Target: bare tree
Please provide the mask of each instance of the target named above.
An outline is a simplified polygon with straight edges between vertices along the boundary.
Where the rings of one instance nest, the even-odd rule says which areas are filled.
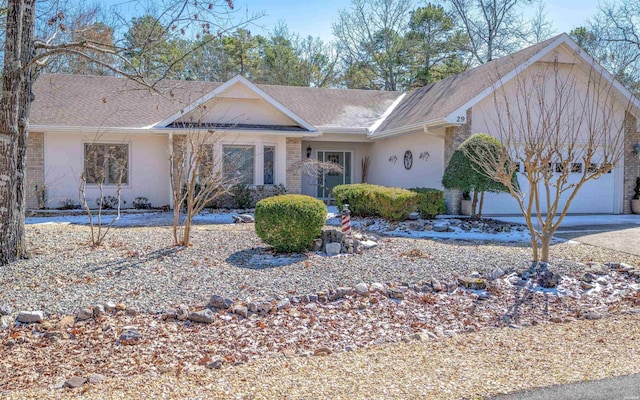
[[[549,33],[548,29],[548,23],[545,22],[544,13],[540,11],[532,23],[525,23],[520,14],[523,5],[531,4],[533,0],[445,0],[451,10],[459,19],[464,27],[469,40],[469,50],[477,62],[482,64],[509,53],[521,46],[523,37],[529,37],[529,33],[541,38]]]
[[[363,73],[369,81],[370,88],[389,90],[400,90],[404,85],[408,71],[406,65],[407,56],[404,35],[407,25],[410,9],[413,5],[412,0],[352,0],[350,9],[340,10],[339,15],[333,25],[333,33],[338,39],[339,45],[350,67],[356,67],[370,70],[371,74]]]
[[[579,70],[575,64],[563,64],[557,62],[538,63],[518,75],[515,80],[503,86],[496,85],[494,93],[495,114],[494,129],[489,132],[500,139],[504,145],[504,150],[498,152],[493,148],[477,148],[467,154],[477,165],[480,172],[506,186],[522,212],[530,233],[534,262],[547,262],[549,258],[549,248],[552,237],[569,210],[571,204],[584,184],[610,172],[617,167],[623,154],[624,121],[620,116],[630,104],[621,104],[614,86],[604,70],[591,67],[585,71]],[[517,172],[527,182],[518,188],[510,178]]]
[[[343,167],[334,162],[326,161],[321,161],[311,158],[307,158],[297,163],[294,167],[300,170],[302,176],[307,176],[309,184],[320,188],[329,193],[328,194],[326,201],[327,206],[330,205],[332,191],[330,187],[323,185],[323,175],[330,173],[334,173],[339,174],[343,173]]]
[[[90,234],[92,246],[99,246],[103,244],[104,240],[110,229],[120,218],[122,185],[128,183],[128,151],[125,144],[101,144],[94,142],[85,146],[85,164],[80,180],[79,193],[80,203],[85,210],[89,218]],[[87,184],[95,185],[98,190],[98,196],[96,200],[97,209],[92,211],[87,198]],[[102,219],[104,209],[116,207],[116,216],[105,226]],[[105,196],[105,185],[113,186],[115,192],[115,196]],[[111,203],[111,197],[114,203],[107,206],[107,202]],[[94,211],[96,216],[96,221],[94,221]]]
[[[66,30],[64,12],[53,10],[46,19],[53,32],[49,37],[36,38],[35,32],[36,20],[36,0],[7,0],[6,5],[6,16],[4,48],[4,59],[2,73],[2,97],[0,101],[0,264],[5,264],[19,258],[28,257],[24,235],[25,201],[25,161],[31,104],[33,100],[32,87],[38,70],[52,58],[60,54],[68,54],[86,59],[103,66],[107,70],[153,88],[156,83],[145,80],[141,72],[124,57],[126,49],[114,44],[96,41],[91,37],[82,36],[58,42],[55,37]],[[195,2],[184,0],[166,0],[153,2],[157,24],[172,31],[185,32],[198,32],[197,35],[223,30],[229,25],[228,10],[234,6],[232,0],[209,2]],[[172,60],[158,79],[162,78],[188,55],[184,54]],[[116,61],[106,62],[95,54],[110,54]]]
[[[238,181],[229,171],[229,167],[233,168],[235,160],[225,159],[219,146],[223,132],[199,128],[190,128],[185,135],[175,136],[170,157],[170,171],[173,205],[173,233],[175,245],[189,246],[190,242],[193,218],[217,198],[227,193],[229,188]],[[185,127],[191,126],[185,123]]]

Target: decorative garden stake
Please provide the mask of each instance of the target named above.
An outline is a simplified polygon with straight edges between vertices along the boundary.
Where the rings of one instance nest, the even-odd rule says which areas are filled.
[[[343,209],[341,213],[341,230],[344,235],[351,236],[350,212],[350,211],[348,207],[348,204],[344,204]]]

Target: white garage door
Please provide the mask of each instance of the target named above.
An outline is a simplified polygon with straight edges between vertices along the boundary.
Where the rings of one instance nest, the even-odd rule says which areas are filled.
[[[622,173],[621,168],[617,168],[610,173],[601,176],[597,179],[588,181],[580,188],[576,197],[572,202],[569,209],[569,213],[577,214],[582,213],[594,213],[607,214],[620,212],[619,207],[615,207],[619,201],[619,192],[621,185],[619,177]],[[500,194],[486,193],[483,209],[483,215],[521,214],[520,210],[516,201],[508,194]],[[529,193],[528,186],[524,177],[519,173],[519,182],[524,193]],[[540,196],[542,211],[546,212],[545,191],[541,191]],[[570,192],[565,192],[561,197],[562,205],[570,195]],[[577,175],[573,180],[578,181]],[[559,213],[562,209],[563,208],[559,208]],[[572,178],[570,174],[570,183]]]

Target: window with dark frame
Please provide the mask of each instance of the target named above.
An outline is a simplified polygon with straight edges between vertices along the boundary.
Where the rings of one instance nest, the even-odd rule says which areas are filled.
[[[241,184],[250,185],[254,184],[254,169],[255,147],[251,145],[223,145],[223,169],[225,176],[225,178],[233,184]]]
[[[264,146],[263,163],[263,184],[270,185],[274,184],[274,178],[275,150],[275,146]]]
[[[573,162],[575,163],[571,163],[571,173],[582,173],[583,164],[579,162]]]
[[[88,184],[119,185],[128,184],[128,171],[129,148],[128,144],[86,143],[84,147],[84,161],[85,179]]]

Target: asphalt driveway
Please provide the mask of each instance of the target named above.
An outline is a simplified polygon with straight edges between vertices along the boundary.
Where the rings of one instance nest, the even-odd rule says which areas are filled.
[[[570,240],[640,256],[640,215],[568,215],[563,221],[555,236],[561,238]],[[494,217],[493,218],[509,222],[524,223],[524,217],[513,217]]]

